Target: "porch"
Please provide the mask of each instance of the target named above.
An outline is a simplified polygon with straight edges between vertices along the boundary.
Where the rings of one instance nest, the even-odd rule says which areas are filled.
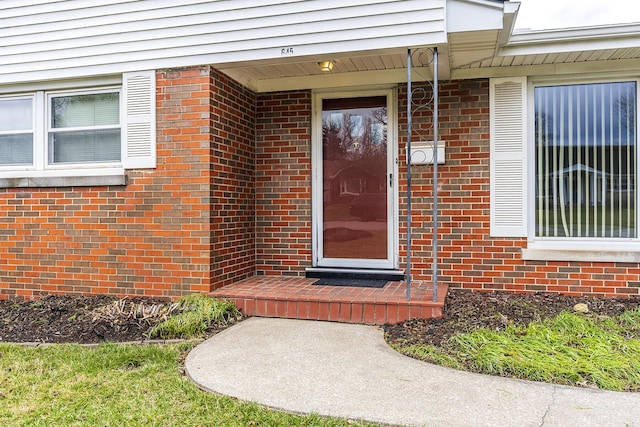
[[[231,299],[243,314],[250,316],[272,317],[372,324],[380,325],[388,323],[398,323],[411,318],[437,318],[442,316],[446,294],[448,289],[446,285],[438,285],[437,301],[433,302],[433,291],[432,284],[425,281],[413,281],[411,288],[411,301],[406,301],[406,286],[404,281],[390,281],[382,288],[376,288],[314,285],[316,278],[271,276],[255,276],[248,279],[214,290],[211,295],[217,298]]]

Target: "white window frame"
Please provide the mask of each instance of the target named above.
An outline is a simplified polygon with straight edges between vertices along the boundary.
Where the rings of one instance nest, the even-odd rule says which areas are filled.
[[[1,165],[0,166],[0,172],[3,170],[13,170],[20,169],[24,170],[33,168],[35,163],[35,151],[36,149],[35,144],[37,139],[35,110],[36,98],[36,93],[25,93],[27,94],[10,95],[4,96],[0,95],[0,101],[5,100],[21,100],[30,99],[32,104],[32,114],[31,133],[24,130],[16,131],[0,131],[0,135],[12,135],[32,133],[33,137],[32,144],[32,151],[33,155],[31,164]]]
[[[34,133],[33,160],[32,165],[6,165],[0,166],[0,179],[17,179],[98,176],[124,175],[124,169],[122,164],[123,152],[119,162],[111,162],[48,164],[48,132],[51,127],[50,122],[51,112],[50,100],[52,96],[69,96],[96,93],[112,93],[117,91],[119,95],[119,124],[122,140],[123,112],[123,100],[121,79],[117,79],[117,84],[114,84],[114,79],[107,79],[103,81],[93,81],[90,87],[77,88],[80,83],[76,82],[64,84],[54,90],[47,90],[41,86],[33,90],[20,93],[0,94],[1,99],[22,99],[32,97],[33,101],[33,129]]]
[[[126,185],[125,169],[155,169],[157,164],[156,149],[156,70],[144,70],[109,76],[83,79],[28,83],[11,86],[0,86],[0,97],[34,97],[34,157],[32,165],[14,165],[0,166],[0,188],[33,187]],[[48,94],[112,92],[116,87],[120,94],[120,106],[121,156],[119,162],[76,164],[69,163],[52,165],[47,164],[47,134],[49,111]]]
[[[599,238],[571,237],[537,237],[535,224],[536,218],[534,214],[527,215],[527,234],[528,238],[527,247],[522,250],[522,259],[533,260],[579,261],[592,262],[640,262],[640,196],[638,192],[640,175],[640,146],[636,150],[636,226],[638,230],[638,236],[631,238]],[[550,77],[529,79],[527,90],[527,160],[526,164],[527,174],[527,208],[530,214],[536,207],[535,193],[536,173],[535,166],[535,108],[534,91],[536,87],[605,83],[636,82],[636,127],[635,131],[636,145],[640,144],[640,78],[636,75],[620,75],[605,78],[600,76],[564,79],[556,77]]]
[[[118,125],[107,125],[83,127],[67,128],[75,130],[91,130],[118,129],[120,132],[120,145],[122,146],[123,103],[122,86],[113,86],[71,91],[53,91],[44,93],[46,114],[44,119],[46,124],[42,143],[44,144],[44,170],[53,170],[84,169],[93,170],[107,168],[122,170],[122,162],[123,154],[121,148],[119,161],[113,161],[82,163],[53,163],[49,161],[50,157],[49,146],[49,136],[51,132],[55,132],[57,129],[52,127],[52,104],[51,100],[56,97],[90,95],[112,93],[118,93],[119,109],[119,121]]]

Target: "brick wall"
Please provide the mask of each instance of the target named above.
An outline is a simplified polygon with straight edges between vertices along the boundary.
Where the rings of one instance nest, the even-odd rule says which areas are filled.
[[[440,139],[446,141],[446,164],[439,166],[439,280],[453,287],[486,291],[497,290],[520,292],[548,291],[569,294],[586,294],[616,296],[638,295],[640,288],[640,266],[636,264],[577,262],[525,261],[521,259],[520,249],[526,246],[526,239],[491,238],[489,234],[490,215],[489,198],[489,86],[487,80],[443,83],[439,88]],[[413,166],[412,171],[413,273],[417,279],[431,280],[432,256],[432,182],[433,170],[431,166]],[[402,166],[400,255],[406,254],[406,169],[404,155],[401,153]],[[400,153],[404,152],[406,144],[406,87],[400,86],[399,94],[400,102]],[[428,112],[413,118],[414,126],[427,139],[432,139],[431,117]],[[401,267],[405,266],[406,258],[402,256]],[[415,133],[411,140],[416,140],[419,136]]]
[[[254,195],[252,185],[254,179],[255,101],[253,94],[208,67],[162,71],[157,73],[157,169],[128,171],[128,185],[120,187],[95,187],[16,189],[0,189],[0,298],[31,298],[53,293],[136,295],[171,297],[195,291],[205,291],[254,274]]]
[[[99,293],[172,297],[190,292],[207,291],[253,275],[303,275],[305,267],[311,266],[311,91],[301,91],[255,95],[208,66],[188,69],[166,70],[157,73],[158,164],[155,170],[128,171],[128,185],[119,187],[0,189],[0,298],[30,298],[52,293]],[[640,266],[633,264],[523,261],[519,255],[527,240],[489,237],[489,127],[488,80],[443,83],[440,88],[440,136],[447,144],[446,164],[439,167],[440,224],[439,245],[440,282],[459,288],[523,292],[550,291],[572,294],[635,295],[640,291]],[[432,227],[432,168],[413,167],[413,278],[431,281]],[[406,216],[406,87],[399,85],[400,223],[400,267],[405,268]],[[430,115],[426,113],[413,118],[424,139],[430,138]]]
[[[210,277],[212,290],[254,275],[256,266],[255,225],[256,218],[255,163],[256,98],[254,94],[226,76],[216,71],[212,71],[212,81],[213,87],[211,107],[212,124],[210,131],[212,136],[211,155],[211,189],[212,253]]]
[[[257,107],[256,186],[256,235],[257,273],[268,275],[303,275],[305,267],[311,267],[311,92],[288,92],[258,96]]]

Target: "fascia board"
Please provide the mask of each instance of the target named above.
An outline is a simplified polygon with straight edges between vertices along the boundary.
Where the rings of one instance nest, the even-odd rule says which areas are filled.
[[[552,30],[530,31],[519,31],[511,36],[508,43],[499,49],[499,56],[531,55],[580,51],[589,51],[607,49],[636,48],[640,46],[640,24],[621,24],[613,26],[603,26]]]

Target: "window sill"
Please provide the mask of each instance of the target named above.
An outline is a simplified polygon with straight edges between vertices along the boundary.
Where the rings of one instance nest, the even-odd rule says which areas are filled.
[[[110,174],[98,174],[96,175],[86,174],[67,176],[62,175],[52,176],[15,177],[0,177],[0,188],[32,188],[55,187],[77,187],[100,186],[123,186],[127,184],[127,176],[123,173],[114,173]]]
[[[634,244],[633,247],[609,249],[597,248],[567,249],[569,248],[551,248],[547,247],[543,248],[531,247],[522,249],[522,259],[526,260],[545,261],[566,261],[589,262],[611,262],[640,263],[640,244]]]

